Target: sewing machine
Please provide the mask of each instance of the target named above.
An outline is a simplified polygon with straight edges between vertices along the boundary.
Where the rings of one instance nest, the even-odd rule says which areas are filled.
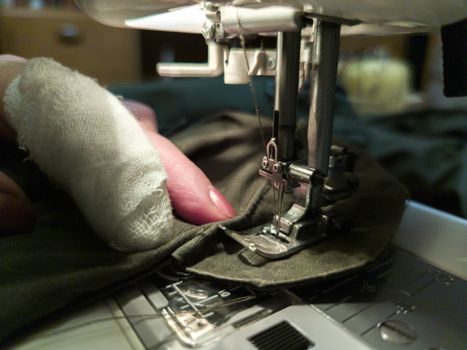
[[[340,35],[347,33],[385,33],[421,31],[462,20],[467,13],[467,3],[460,1],[383,1],[360,0],[334,1],[267,1],[199,2],[174,0],[162,1],[140,1],[80,0],[82,9],[96,19],[108,25],[201,33],[207,40],[209,57],[207,64],[158,64],[159,74],[165,76],[217,76],[223,74],[226,83],[250,83],[253,75],[276,75],[276,85],[273,132],[266,144],[265,155],[258,165],[260,175],[270,180],[276,194],[275,213],[270,223],[257,228],[254,234],[247,237],[223,227],[226,234],[252,252],[265,259],[284,258],[307,246],[326,238],[328,232],[341,224],[323,208],[352,195],[358,186],[358,180],[352,172],[352,155],[342,148],[331,146],[333,107]],[[86,320],[106,318],[107,325],[87,326],[90,333],[98,332],[93,345],[104,340],[114,349],[145,348],[184,349],[189,348],[212,349],[312,349],[367,349],[371,348],[392,349],[402,346],[408,349],[459,349],[467,342],[461,326],[465,321],[463,298],[467,289],[464,260],[467,225],[465,221],[411,202],[394,240],[396,255],[384,256],[367,270],[344,280],[332,281],[315,289],[284,290],[273,293],[258,293],[239,286],[219,287],[213,283],[196,280],[177,271],[164,271],[122,292],[82,316]],[[307,81],[311,81],[311,104],[308,128],[308,160],[297,160],[295,142],[297,92]],[[277,49],[251,48],[249,40],[259,35],[277,35]],[[282,212],[281,199],[285,191],[294,191],[294,204]],[[81,337],[86,334],[85,328],[73,330],[76,318],[67,331],[66,323],[58,328]],[[435,247],[419,246],[425,240],[440,241],[442,235],[444,240]],[[443,300],[443,307],[433,307],[434,300]],[[48,344],[46,335],[38,344]]]
[[[224,76],[225,84],[250,84],[254,96],[252,77],[259,75],[275,75],[276,85],[272,136],[265,142],[265,155],[259,165],[259,174],[270,180],[275,192],[274,213],[270,223],[256,228],[255,234],[244,235],[224,227],[224,232],[252,252],[266,259],[281,259],[303,248],[326,238],[329,232],[343,225],[339,218],[323,209],[338,201],[350,197],[358,186],[358,180],[352,173],[354,158],[346,149],[330,146],[333,121],[333,110],[340,35],[346,31],[380,33],[421,31],[463,19],[467,11],[467,4],[461,1],[450,1],[446,4],[435,1],[390,2],[370,1],[257,1],[242,0],[238,1],[189,2],[171,1],[100,1],[79,1],[83,10],[96,19],[109,25],[160,30],[195,32],[203,35],[209,48],[207,64],[159,63],[157,69],[161,76],[180,77]],[[308,129],[308,156],[306,160],[298,159],[295,144],[297,93],[307,82],[311,83]],[[277,36],[276,51],[251,46],[257,37]],[[285,192],[294,192],[294,204],[289,208],[283,208],[282,201]]]

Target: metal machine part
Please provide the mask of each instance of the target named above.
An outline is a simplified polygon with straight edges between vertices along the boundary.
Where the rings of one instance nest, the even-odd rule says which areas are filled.
[[[117,295],[116,299],[126,315],[134,325],[137,333],[141,336],[144,344],[148,345],[149,340],[148,333],[155,332],[153,324],[150,329],[141,325],[145,322],[138,316],[143,312],[151,316],[150,323],[157,319],[160,344],[180,343],[183,347],[196,348],[203,348],[240,329],[257,322],[283,309],[299,302],[299,298],[287,291],[278,291],[274,293],[256,292],[247,287],[239,286],[226,286],[222,289],[210,282],[197,280],[191,277],[184,277],[173,283],[168,281],[180,278],[177,274],[170,276],[168,280],[163,278],[168,276],[167,271]],[[148,299],[151,307],[145,303]],[[144,292],[144,298],[139,294]]]
[[[302,17],[294,8],[276,6],[263,9],[247,9],[230,6],[224,7],[217,7],[210,3],[203,6],[206,15],[206,19],[202,27],[202,33],[208,44],[208,64],[168,63],[159,63],[156,69],[161,76],[180,77],[189,76],[195,77],[206,76],[219,76],[224,73],[225,84],[247,84],[251,76],[262,75],[274,75],[277,66],[275,53],[270,50],[265,50],[261,48],[244,48],[233,47],[230,43],[231,39],[236,40],[238,36],[255,35],[262,33],[274,33],[278,31],[297,31],[303,26]]]
[[[364,271],[336,279],[297,289],[274,292],[258,292],[242,286],[220,286],[210,282],[174,275],[170,277],[180,280],[170,282],[160,276],[156,276],[117,294],[115,298],[129,322],[146,348],[175,350],[190,349],[274,349],[372,349],[394,350],[403,346],[406,350],[437,349],[462,349],[467,339],[464,329],[466,320],[464,296],[467,290],[467,282],[427,263],[407,252],[396,250],[385,255],[377,262]]]
[[[199,345],[228,334],[248,324],[259,321],[275,312],[293,304],[295,297],[281,291],[263,300],[264,296],[259,293],[255,293],[247,288],[236,286],[220,290],[210,283],[193,280],[187,280],[171,284],[162,289],[162,294],[168,299],[168,305],[161,312],[168,325],[187,346]]]
[[[245,8],[233,6],[224,6],[219,8],[219,16],[221,20],[219,29],[229,35],[233,35],[244,34],[242,35],[265,33],[273,33],[279,31],[295,31],[302,26],[302,16],[299,11],[292,7],[278,6],[273,6],[266,8]]]
[[[436,27],[462,20],[465,16],[467,9],[467,2],[460,0],[446,0],[442,2],[438,0],[396,0],[388,1],[364,0],[343,0],[337,1],[319,0],[217,0],[211,2],[220,5],[231,5],[254,8],[266,7],[276,5],[287,6],[311,13],[339,18],[354,19],[367,23],[389,25],[415,30],[422,28]],[[204,1],[176,0],[76,0],[84,11],[97,20],[108,25],[125,27],[129,26],[127,21],[131,19],[143,18],[175,11],[203,2]],[[151,29],[177,31],[174,27],[158,26]],[[150,20],[156,25],[158,21],[155,17]],[[179,21],[182,26],[184,21]],[[185,22],[190,18],[184,18]],[[148,26],[146,21],[146,30]]]
[[[275,108],[272,136],[266,147],[266,153],[261,164],[260,174],[271,181],[277,203],[273,223],[257,228],[255,232],[239,233],[223,228],[228,235],[250,250],[266,258],[273,259],[282,258],[325,238],[333,223],[327,214],[323,213],[320,208],[331,204],[338,200],[346,198],[357,188],[358,182],[352,172],[351,157],[345,149],[335,148],[331,155],[331,137],[339,39],[339,24],[316,20],[314,24],[313,50],[311,57],[312,74],[302,74],[312,77],[311,106],[308,127],[308,160],[306,164],[297,161],[295,146],[296,110],[299,73],[300,41],[300,33],[278,33]],[[288,189],[294,191],[294,203],[288,211],[282,214],[282,195]]]
[[[215,42],[210,42],[208,45],[208,61],[206,64],[200,63],[179,63],[175,64],[165,63],[158,63],[157,66],[158,73],[162,76],[171,77],[182,77],[186,76],[197,77],[215,77],[221,75],[223,72],[223,47]]]
[[[119,293],[115,297],[129,322],[146,348],[171,350],[194,349],[287,349],[291,348],[320,350],[331,349],[371,349],[392,350],[463,349],[467,341],[465,326],[467,320],[465,296],[467,289],[465,265],[460,262],[465,253],[467,221],[410,201],[400,227],[389,250],[370,266],[354,273],[298,288],[273,292],[253,290],[245,286],[220,285],[200,280],[183,273],[164,273]],[[194,309],[187,301],[196,306],[206,327],[202,337],[193,335],[191,343],[186,343],[185,335],[177,332],[163,316],[164,310],[184,320],[185,311]],[[269,348],[265,347],[265,339],[269,341]]]
[[[340,25],[318,19],[313,24],[313,49],[311,59],[311,106],[308,124],[308,159],[307,164],[296,162],[295,145],[296,105],[298,85],[298,60],[300,49],[298,33],[278,33],[278,70],[276,74],[276,91],[275,118],[272,137],[263,159],[260,174],[271,180],[279,198],[278,208],[273,221],[274,225],[268,225],[261,227],[256,235],[244,236],[230,233],[229,235],[258,254],[271,259],[287,256],[308,245],[325,238],[332,225],[328,215],[322,212],[320,208],[331,204],[338,200],[346,198],[356,189],[358,181],[349,172],[345,149],[335,149],[335,154],[331,155],[331,140],[333,111],[340,30]],[[288,187],[294,191],[294,204],[283,216],[281,200],[283,193]],[[339,188],[339,196],[330,195],[335,188]],[[333,171],[329,171],[330,158]],[[265,245],[276,250],[264,249]],[[271,240],[275,241],[274,245],[270,244]],[[324,195],[327,188],[328,196]]]

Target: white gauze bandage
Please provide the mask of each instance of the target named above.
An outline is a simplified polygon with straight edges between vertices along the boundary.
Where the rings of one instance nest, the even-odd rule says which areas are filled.
[[[118,99],[91,79],[67,68],[50,59],[38,58],[29,61],[24,70],[9,86],[4,97],[6,116],[9,123],[18,133],[19,145],[29,151],[32,160],[59,185],[69,193],[99,236],[111,246],[122,251],[144,250],[158,246],[170,238],[173,219],[171,206],[165,186],[166,174],[158,154],[147,138],[136,120]]]

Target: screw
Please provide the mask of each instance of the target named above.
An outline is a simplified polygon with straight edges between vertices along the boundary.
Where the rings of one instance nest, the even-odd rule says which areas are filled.
[[[414,312],[416,308],[415,305],[413,305],[406,303],[401,303],[396,306],[397,310],[397,313],[401,313],[406,314],[412,312]]]
[[[417,338],[417,336],[413,329],[403,322],[395,320],[387,320],[378,325],[380,333],[381,338],[386,341],[392,343],[399,344],[403,344],[407,345],[413,343]]]
[[[276,68],[276,60],[272,58],[268,58],[267,63],[267,64],[268,69],[272,69],[271,70]]]

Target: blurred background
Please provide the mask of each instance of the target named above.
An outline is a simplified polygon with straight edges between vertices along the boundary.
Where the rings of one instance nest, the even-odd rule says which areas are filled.
[[[163,33],[113,28],[102,25],[84,15],[72,0],[28,1],[24,0],[10,1],[3,0],[0,15],[0,53],[9,53],[29,58],[41,56],[51,57],[69,67],[96,78],[103,84],[132,83],[156,78],[155,65],[158,61],[186,60],[191,61],[201,61],[206,58],[204,39],[198,35]]]

